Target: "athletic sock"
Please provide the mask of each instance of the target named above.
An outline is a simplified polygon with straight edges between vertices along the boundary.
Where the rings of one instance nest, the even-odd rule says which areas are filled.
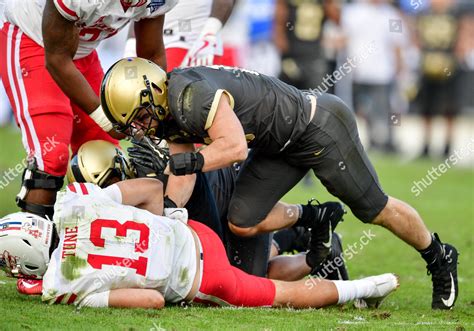
[[[356,299],[361,299],[370,296],[373,292],[375,288],[374,282],[363,279],[359,280],[347,281],[333,281],[337,289],[338,293],[338,304],[342,304]]]
[[[312,222],[316,215],[315,208],[314,209],[315,206],[307,204],[308,205],[299,204],[298,207],[300,211],[300,216],[296,222],[293,226],[294,227],[302,227],[307,228],[311,226]]]
[[[422,250],[418,250],[420,253],[422,257],[426,262],[429,266],[430,265],[437,261],[438,257],[443,256],[444,252],[443,248],[436,233],[435,232],[432,236],[432,240],[430,244],[427,248]]]

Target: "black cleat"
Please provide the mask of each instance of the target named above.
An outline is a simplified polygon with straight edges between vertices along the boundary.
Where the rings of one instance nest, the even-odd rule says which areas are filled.
[[[349,280],[348,273],[343,258],[343,254],[342,243],[339,235],[334,232],[332,238],[332,242],[331,251],[328,257],[318,266],[311,272],[311,275],[320,277],[325,279],[332,280]]]
[[[458,261],[458,253],[455,247],[451,245],[441,243],[437,234],[434,234],[435,240],[439,241],[443,248],[443,253],[441,258],[437,258],[434,262],[427,266],[428,272],[432,277],[433,288],[432,299],[432,309],[450,309],[453,307],[458,295],[457,265]]]
[[[311,237],[309,245],[309,250],[306,256],[306,261],[309,266],[313,268],[317,267],[327,258],[331,251],[332,243],[332,236],[335,229],[345,213],[345,211],[342,204],[338,202],[327,202],[322,204],[312,205],[312,200],[310,200],[307,205],[312,207],[314,211],[313,223],[311,229]]]

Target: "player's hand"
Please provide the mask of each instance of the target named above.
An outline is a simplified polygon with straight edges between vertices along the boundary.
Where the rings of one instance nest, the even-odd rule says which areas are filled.
[[[169,149],[160,147],[156,144],[148,137],[144,137],[141,141],[133,140],[132,139],[133,147],[128,148],[128,151],[131,162],[135,167],[137,171],[150,169],[157,175],[162,174],[167,166],[169,158]]]
[[[214,61],[214,57],[216,54],[218,46],[218,39],[217,34],[221,28],[222,24],[220,20],[214,17],[210,17],[206,22],[198,38],[193,45],[188,51],[183,60],[180,66],[184,67],[206,65],[212,65]]]
[[[215,53],[217,45],[217,39],[216,35],[212,34],[209,34],[202,36],[196,41],[191,49],[189,49],[182,62],[180,67],[189,67],[211,65],[213,64],[214,60]]]

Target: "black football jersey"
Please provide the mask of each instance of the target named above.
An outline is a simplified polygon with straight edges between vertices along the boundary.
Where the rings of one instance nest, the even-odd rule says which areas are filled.
[[[321,45],[323,25],[325,16],[323,5],[323,0],[285,0],[288,7],[288,19],[286,32],[289,43],[289,47],[288,52],[283,56],[288,57],[305,57],[314,58],[322,55],[322,47]]]
[[[219,66],[209,66],[173,70],[169,75],[168,86],[168,105],[172,119],[164,124],[165,129],[164,138],[176,142],[211,143],[207,131],[212,124],[217,108],[220,97],[224,92],[229,96],[234,111],[242,125],[250,148],[261,149],[268,153],[278,153],[295,142],[304,132],[309,122],[311,109],[311,104],[306,93],[275,78],[244,69]]]

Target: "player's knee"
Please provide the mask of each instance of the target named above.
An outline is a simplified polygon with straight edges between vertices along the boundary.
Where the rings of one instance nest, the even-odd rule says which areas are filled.
[[[242,199],[237,198],[233,198],[229,205],[229,211],[227,217],[229,221],[229,225],[234,233],[238,235],[252,235],[253,229],[259,222],[258,217],[255,212],[255,208],[252,208],[247,202]]]
[[[386,217],[385,216],[388,210],[390,210],[390,200],[388,196],[385,196],[382,200],[382,198],[378,199],[378,203],[376,205],[372,204],[369,204],[361,206],[351,207],[351,210],[358,219],[364,223],[379,225],[383,225],[383,221]]]
[[[54,141],[48,141],[43,144],[42,153],[41,152],[44,165],[44,172],[48,173],[55,176],[63,176],[66,174],[69,157],[69,149],[68,145],[64,142]]]
[[[233,233],[238,236],[244,237],[248,237],[256,235],[258,233],[256,227],[240,227],[233,224],[231,220],[230,219],[228,225],[232,233]]]

